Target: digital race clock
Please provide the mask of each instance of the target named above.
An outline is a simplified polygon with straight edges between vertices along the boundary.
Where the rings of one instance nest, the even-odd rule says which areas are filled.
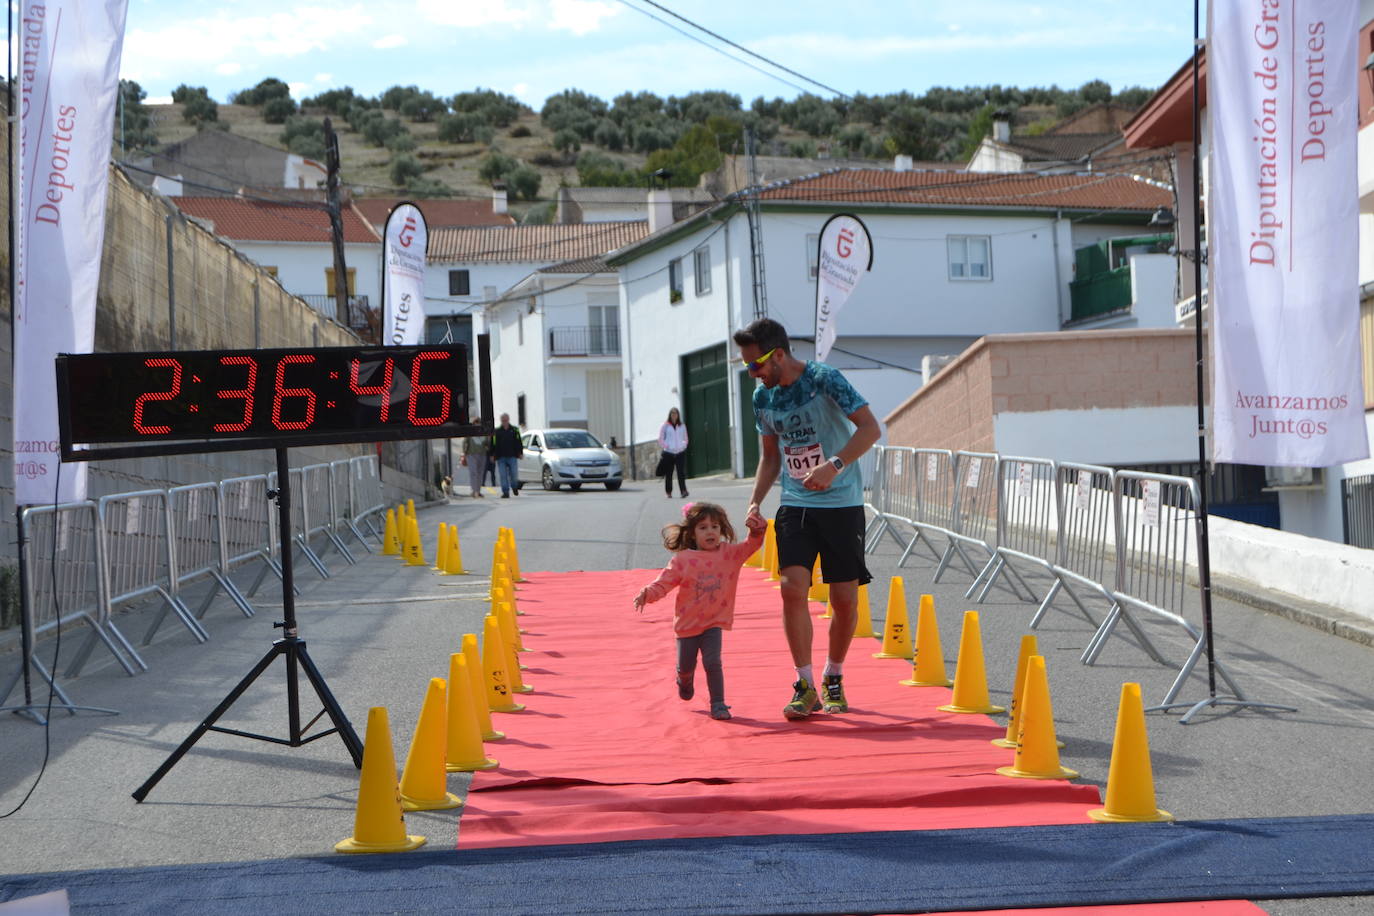
[[[59,355],[56,363],[63,459],[70,460],[127,455],[464,436],[478,429],[469,420],[468,353],[465,345],[193,351]],[[73,445],[132,443],[130,448],[76,449]],[[158,443],[153,449],[137,443]]]

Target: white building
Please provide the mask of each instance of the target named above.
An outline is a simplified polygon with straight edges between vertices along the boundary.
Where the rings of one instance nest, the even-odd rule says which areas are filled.
[[[758,193],[766,282],[766,315],[786,325],[804,359],[814,328],[816,247],[822,223],[836,212],[852,212],[865,221],[873,240],[874,265],[838,318],[840,336],[827,361],[842,369],[881,417],[920,386],[923,358],[958,354],[980,337],[992,332],[1053,331],[1076,325],[1073,290],[1075,251],[1110,239],[1147,236],[1152,213],[1172,203],[1171,194],[1153,184],[1123,176],[1014,174],[841,169],[767,186]],[[753,383],[739,367],[731,367],[731,335],[764,311],[755,294],[749,226],[742,196],[733,195],[711,209],[612,253],[606,261],[620,272],[622,337],[625,347],[627,443],[634,445],[641,472],[652,463],[658,429],[671,407],[680,407],[690,432],[689,469],[693,475],[723,470],[747,476],[757,460],[757,442],[750,404]],[[1140,284],[1155,301],[1132,302],[1128,293],[1113,316],[1142,327],[1172,324],[1173,284]],[[1168,256],[1140,254],[1135,258],[1160,260]]]
[[[171,202],[188,217],[196,220],[275,276],[285,290],[306,300],[313,307],[326,315],[335,316],[335,264],[330,221],[321,201],[271,201],[255,198],[225,197],[174,197]],[[362,309],[378,307],[381,299],[381,237],[350,204],[342,208],[345,265],[349,306],[349,325],[356,328],[366,327]]]

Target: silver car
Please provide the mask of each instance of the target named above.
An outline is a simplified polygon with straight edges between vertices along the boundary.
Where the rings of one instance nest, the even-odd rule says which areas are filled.
[[[551,428],[526,430],[522,438],[524,453],[519,460],[518,478],[521,483],[539,481],[545,490],[558,490],[564,483],[572,490],[579,490],[584,483],[602,483],[608,491],[618,490],[622,483],[622,465],[617,455],[605,447],[590,432],[577,428]]]

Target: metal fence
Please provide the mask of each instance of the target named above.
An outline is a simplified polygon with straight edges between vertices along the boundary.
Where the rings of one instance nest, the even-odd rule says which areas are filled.
[[[1029,457],[875,445],[874,478],[864,500],[876,518],[869,523],[865,550],[874,551],[887,534],[902,548],[899,569],[923,542],[936,563],[933,578],[936,582],[958,560],[974,579],[965,596],[984,601],[994,585],[1003,581],[1012,592],[1035,603],[1034,592],[1021,570],[1035,570],[1050,579],[1031,621],[1035,628],[1061,595],[1067,595],[1094,631],[1080,660],[1093,665],[1120,624],[1125,626],[1142,650],[1155,661],[1171,667],[1141,626],[1136,614],[1147,615],[1181,628],[1192,646],[1158,709],[1172,705],[1206,648],[1201,630],[1189,618],[1197,585],[1190,580],[1190,562],[1196,562],[1200,499],[1197,482],[1189,478]],[[1103,603],[1105,613],[1099,622],[1083,600],[1089,592]],[[1228,672],[1218,663],[1215,668],[1238,698],[1242,695]],[[973,565],[973,552],[984,554],[980,567]]]
[[[1374,474],[1342,479],[1341,485],[1342,506],[1343,514],[1343,539],[1346,544],[1366,548],[1374,548]]]
[[[160,605],[142,642],[149,643],[170,613],[201,643],[210,637],[201,622],[216,595],[223,593],[247,617],[255,612],[249,600],[269,571],[281,577],[280,542],[269,497],[271,482],[266,474],[166,489],[114,494],[92,501],[26,509],[21,516],[22,561],[26,569],[23,624],[32,638],[72,624],[86,624],[91,633],[68,662],[67,676],[79,674],[97,644],[102,644],[130,676],[148,667],[114,622],[114,612],[122,605],[154,598]],[[363,457],[292,470],[294,536],[302,554],[319,561],[309,542],[324,540],[352,562],[341,536],[348,533],[362,541],[364,529],[377,536],[373,517],[383,508],[377,456]],[[27,665],[50,683],[63,704],[72,705],[33,650],[36,639],[29,639],[29,652],[13,675],[0,683],[0,703],[15,688]],[[213,584],[194,613],[182,601],[183,587],[208,579]],[[254,563],[262,564],[246,596],[232,581],[231,572]]]

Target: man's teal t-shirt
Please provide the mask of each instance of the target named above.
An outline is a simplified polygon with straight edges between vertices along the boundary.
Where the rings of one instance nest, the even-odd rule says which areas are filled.
[[[782,505],[817,507],[862,506],[862,477],[857,463],[845,467],[826,491],[805,490],[801,482],[810,469],[838,454],[856,430],[847,417],[868,403],[839,371],[825,364],[807,361],[805,370],[793,384],[768,388],[759,383],[752,396],[759,434],[776,436],[781,454]]]

